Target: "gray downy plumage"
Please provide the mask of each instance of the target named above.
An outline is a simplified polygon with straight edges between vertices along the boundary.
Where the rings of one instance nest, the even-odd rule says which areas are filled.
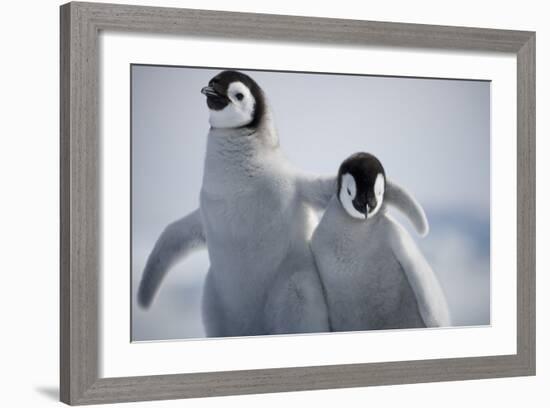
[[[329,330],[327,306],[319,276],[309,245],[313,231],[318,222],[315,210],[324,210],[336,188],[336,178],[304,174],[289,163],[280,149],[270,110],[262,90],[249,76],[233,71],[225,71],[211,80],[202,91],[207,97],[211,126],[208,137],[199,209],[168,226],[158,239],[147,261],[138,292],[138,303],[145,308],[151,304],[165,275],[174,263],[183,259],[195,250],[207,248],[211,265],[204,285],[202,318],[208,336],[237,336],[285,333],[320,332]],[[423,224],[423,213],[396,184],[394,194],[398,203],[411,211],[410,215],[419,226]]]
[[[372,188],[358,183],[355,191],[355,181],[351,179],[351,187],[346,191],[341,179],[345,174],[339,174],[339,191],[331,200],[313,236],[311,245],[327,298],[330,324],[333,331],[347,331],[450,326],[450,318],[446,300],[435,274],[410,235],[388,212],[388,206],[393,206],[407,215],[421,236],[428,233],[428,224],[422,208],[406,190],[387,180],[378,198],[380,208],[375,212],[369,213],[369,206],[363,213],[363,220],[354,208],[346,210],[346,194],[351,195],[349,202],[356,204],[361,189]],[[351,161],[366,159],[353,155]],[[375,180],[376,173],[370,179]],[[379,174],[385,175],[382,169]]]
[[[199,209],[167,227],[161,235],[147,261],[138,292],[138,301],[144,308],[150,305],[166,273],[173,264],[195,250],[207,246],[210,262],[210,268],[205,281],[202,316],[207,336],[237,336],[328,331],[328,313],[320,279],[314,263],[309,244],[313,230],[318,221],[314,210],[325,208],[336,186],[335,177],[319,177],[302,173],[290,164],[281,151],[269,108],[262,90],[249,76],[233,71],[224,71],[213,79],[202,91],[207,96],[211,126],[208,136]]]

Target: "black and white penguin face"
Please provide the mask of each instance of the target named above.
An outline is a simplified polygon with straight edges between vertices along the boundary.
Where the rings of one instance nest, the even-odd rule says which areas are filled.
[[[344,161],[340,167],[338,175],[338,197],[341,204],[347,213],[352,217],[358,219],[365,219],[373,217],[380,209],[383,201],[385,189],[385,171],[379,160],[373,155],[366,153],[356,153]]]
[[[248,76],[237,71],[223,71],[210,80],[208,86],[202,88],[201,92],[207,97],[207,105],[210,111],[210,125],[215,128],[228,128],[251,127],[257,126],[263,114],[265,104],[263,94],[257,83]]]

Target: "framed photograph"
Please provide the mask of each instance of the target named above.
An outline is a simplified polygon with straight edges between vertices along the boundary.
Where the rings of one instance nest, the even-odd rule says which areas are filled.
[[[535,34],[531,32],[88,3],[69,3],[61,7],[61,401],[72,405],[535,375]]]

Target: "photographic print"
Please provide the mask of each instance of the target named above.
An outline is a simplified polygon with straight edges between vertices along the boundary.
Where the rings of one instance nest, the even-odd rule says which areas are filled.
[[[131,68],[131,341],[153,341],[197,338],[483,326],[491,325],[490,268],[490,80],[421,78],[132,64]]]

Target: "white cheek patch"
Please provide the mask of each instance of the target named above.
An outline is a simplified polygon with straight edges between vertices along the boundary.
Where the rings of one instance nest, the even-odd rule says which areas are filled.
[[[233,82],[228,86],[227,94],[230,101],[224,109],[220,110],[210,110],[210,117],[209,121],[211,126],[215,128],[235,128],[244,126],[250,123],[253,119],[255,99],[248,88],[241,82]],[[244,97],[240,100],[236,97],[240,93]]]
[[[374,188],[374,192],[377,199],[382,197],[384,193],[385,187],[384,178],[383,174],[379,173],[375,181]]]
[[[384,177],[382,173],[379,173],[375,181],[374,188],[374,192],[377,202],[376,206],[371,213],[368,213],[368,217],[371,217],[375,215],[379,210],[381,206],[383,201],[383,197],[385,190],[385,186]]]
[[[358,219],[365,219],[365,215],[356,210],[352,202],[355,197],[357,192],[355,179],[348,172],[342,176],[341,182],[341,186],[339,196],[340,201],[346,212],[352,217]]]

